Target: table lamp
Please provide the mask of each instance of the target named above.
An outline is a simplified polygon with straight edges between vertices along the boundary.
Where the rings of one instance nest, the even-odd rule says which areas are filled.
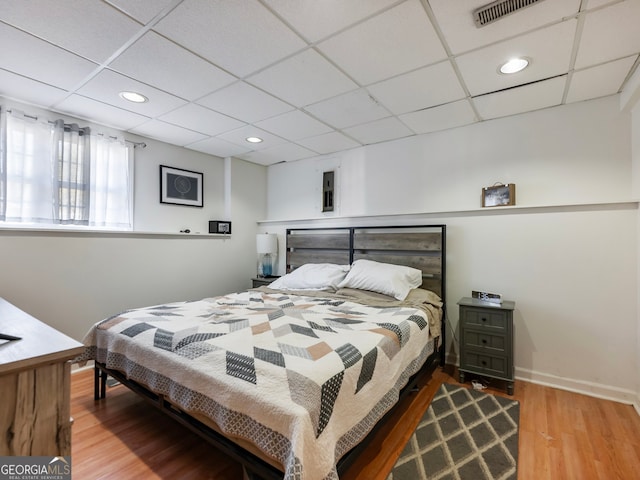
[[[278,251],[278,243],[276,234],[271,234],[266,233],[262,234],[257,234],[258,271],[258,277],[268,277],[273,275],[274,260]]]

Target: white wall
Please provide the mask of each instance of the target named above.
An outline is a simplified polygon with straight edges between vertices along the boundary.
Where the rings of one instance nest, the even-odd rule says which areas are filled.
[[[275,165],[268,168],[268,221],[261,223],[261,228],[279,229],[281,235],[289,225],[409,223],[447,223],[448,315],[451,329],[457,334],[458,313],[456,301],[476,289],[498,292],[516,302],[515,323],[516,333],[515,360],[517,377],[632,402],[637,392],[638,365],[637,204],[631,201],[631,114],[620,112],[617,96],[525,114],[446,131],[361,148],[329,157],[329,162],[339,168],[339,210],[333,218],[321,220],[318,190],[322,158]],[[480,210],[480,189],[499,181],[517,184],[517,207]],[[450,361],[456,361],[457,347],[454,341],[448,347]]]
[[[135,199],[134,230],[145,232],[168,232],[177,233],[188,228],[193,233],[208,233],[208,220],[227,220],[224,215],[225,169],[224,160],[220,158],[149,139],[130,136],[146,143],[146,148],[135,148],[135,171],[136,187],[134,193]],[[203,207],[197,207],[160,203],[160,165],[195,171],[203,174]]]
[[[346,216],[454,211],[480,208],[481,188],[499,182],[517,184],[517,205],[531,206],[620,201],[629,200],[631,188],[630,169],[630,114],[620,114],[616,96],[580,103],[486,122],[470,126],[354,149],[338,155],[275,165],[269,168],[269,220],[321,217],[319,197],[322,170],[338,166],[338,193],[339,215]]]
[[[0,230],[0,296],[34,316],[80,341],[92,324],[108,316],[130,308],[167,302],[202,298],[247,289],[256,271],[255,236],[257,229],[256,222],[266,216],[266,167],[235,159],[226,160],[149,139],[127,135],[127,139],[148,143],[145,149],[136,148],[135,171],[135,210],[134,217],[136,230],[148,232],[169,232],[173,234],[51,232]],[[159,204],[159,168],[161,164],[202,172],[204,176],[204,208]],[[208,220],[232,220],[232,236],[227,238],[178,234],[179,230],[188,228],[193,232],[208,232]],[[36,110],[24,106],[25,111]]]
[[[637,101],[635,105],[631,111],[632,115],[632,137],[633,183],[632,194],[634,199],[640,199],[640,101]],[[636,363],[637,367],[636,388],[636,395],[635,406],[640,414],[640,285],[638,285],[638,308],[637,331],[637,350]],[[640,274],[640,241],[637,245],[639,262],[636,267],[639,276]],[[640,212],[638,218],[638,235],[640,238]],[[640,71],[636,76],[640,79]],[[637,89],[640,93],[640,88]]]

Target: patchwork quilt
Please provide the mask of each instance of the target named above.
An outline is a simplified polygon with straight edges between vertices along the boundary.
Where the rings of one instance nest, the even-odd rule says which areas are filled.
[[[163,395],[187,412],[203,415],[213,420],[225,435],[250,441],[263,453],[283,466],[285,479],[325,480],[337,479],[336,464],[340,457],[358,443],[397,400],[399,391],[434,350],[429,331],[430,316],[436,311],[392,303],[386,306],[360,304],[331,294],[309,295],[267,291],[252,290],[198,301],[174,303],[130,310],[97,323],[85,337],[86,352],[80,360],[94,359]]]

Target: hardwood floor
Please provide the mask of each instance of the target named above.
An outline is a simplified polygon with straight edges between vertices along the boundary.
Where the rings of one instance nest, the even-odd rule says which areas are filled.
[[[96,402],[93,398],[93,370],[84,370],[72,374],[71,408],[74,424],[72,430],[72,465],[74,478],[86,480],[109,479],[192,479],[237,480],[242,478],[241,468],[194,434],[162,414],[122,386],[108,388],[106,399]],[[609,480],[638,478],[640,467],[640,417],[631,406],[525,382],[517,381],[513,398],[520,401],[519,480],[596,479]],[[458,384],[454,370],[448,366],[444,371],[438,368],[431,377],[424,380],[420,390],[406,399],[404,413],[395,415],[394,427],[380,430],[369,449],[340,480],[384,480],[410,435],[441,383]],[[484,391],[508,397],[500,383]]]

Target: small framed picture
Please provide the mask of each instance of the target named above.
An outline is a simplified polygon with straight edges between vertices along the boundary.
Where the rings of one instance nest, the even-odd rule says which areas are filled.
[[[515,184],[500,184],[489,187],[482,188],[482,207],[509,206],[515,205]]]
[[[162,165],[160,167],[160,202],[163,203],[199,207],[203,207],[203,175],[204,174]]]
[[[231,221],[209,221],[209,233],[222,234],[231,234]]]

